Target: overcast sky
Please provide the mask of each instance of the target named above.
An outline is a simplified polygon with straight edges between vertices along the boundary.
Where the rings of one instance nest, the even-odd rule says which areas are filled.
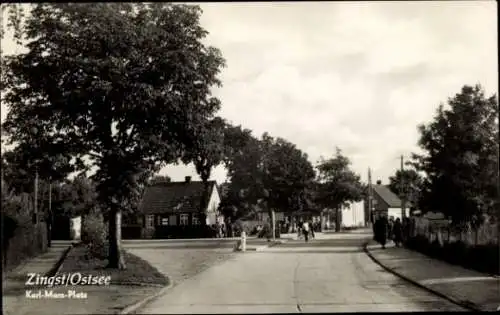
[[[272,136],[282,137],[294,143],[309,155],[310,161],[314,163],[322,156],[328,157],[334,154],[336,145],[351,159],[353,169],[366,180],[367,167],[371,167],[373,180],[381,179],[385,184],[399,166],[399,156],[416,152],[418,138],[417,125],[431,120],[438,105],[460,91],[462,85],[481,83],[489,96],[497,91],[498,81],[497,4],[493,1],[420,1],[416,2],[333,2],[202,3],[202,24],[210,33],[207,42],[221,50],[228,63],[221,76],[224,86],[215,92],[222,102],[221,116],[252,130],[257,137],[267,130]],[[194,167],[169,166],[159,172],[180,181],[189,174],[198,180]],[[211,178],[221,182],[225,180],[225,170],[219,166]],[[13,45],[7,40],[1,44],[6,51]],[[7,113],[2,103],[2,121]]]

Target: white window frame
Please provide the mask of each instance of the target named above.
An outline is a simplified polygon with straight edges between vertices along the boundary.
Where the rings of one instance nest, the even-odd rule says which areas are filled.
[[[154,227],[154,223],[155,219],[154,215],[146,215],[145,222],[146,220],[145,224],[147,228],[152,228]]]
[[[180,226],[184,226],[189,225],[189,214],[180,214],[179,219],[179,224]]]
[[[192,216],[192,224],[195,225],[200,225],[201,222],[200,221],[199,215],[195,213],[193,213]]]
[[[169,217],[162,217],[161,220],[160,224],[163,226],[168,226],[169,224]]]

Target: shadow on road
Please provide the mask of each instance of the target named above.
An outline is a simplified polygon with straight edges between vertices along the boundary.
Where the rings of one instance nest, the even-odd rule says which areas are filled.
[[[338,250],[316,250],[312,248],[313,249],[307,250],[292,250],[294,249],[286,250],[271,250],[257,251],[257,253],[261,253],[266,254],[264,253],[283,254],[295,254],[293,255],[300,254],[343,254],[362,253],[363,249],[362,248],[358,249]]]

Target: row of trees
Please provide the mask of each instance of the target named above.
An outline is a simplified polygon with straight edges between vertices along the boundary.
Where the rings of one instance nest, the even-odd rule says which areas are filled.
[[[315,172],[306,155],[286,140],[264,134],[261,139],[254,138],[249,131],[231,125],[215,115],[220,107],[220,101],[212,95],[212,88],[222,85],[218,76],[225,63],[219,49],[203,44],[208,32],[199,25],[201,9],[195,6],[160,3],[122,3],[78,4],[43,3],[31,5],[29,12],[24,12],[19,4],[2,5],[2,16],[5,8],[9,9],[9,25],[18,44],[23,45],[27,52],[2,57],[2,102],[8,106],[8,114],[1,131],[14,150],[3,156],[2,162],[11,169],[3,175],[18,192],[30,192],[35,173],[43,183],[63,182],[69,174],[77,172],[82,185],[90,190],[82,202],[85,211],[96,206],[101,209],[108,224],[109,238],[109,268],[126,268],[120,249],[119,231],[122,211],[134,211],[148,179],[164,165],[181,162],[194,164],[203,181],[207,184],[212,168],[222,163],[228,168],[231,181],[229,199],[225,201],[226,208],[248,209],[255,206],[283,210],[310,208],[313,201],[323,206],[338,207],[349,198],[359,198],[360,180],[348,168],[348,160],[339,153],[333,159],[324,161],[318,169],[321,175],[316,182]],[[353,182],[342,186],[342,193],[335,191],[335,182]],[[88,180],[86,174],[91,168],[96,171]]]
[[[243,216],[260,211],[268,211],[270,218],[277,211],[290,214],[302,211],[318,213],[326,208],[339,210],[348,202],[361,200],[366,188],[360,183],[360,177],[351,170],[349,159],[342,154],[341,150],[337,148],[336,155],[329,159],[321,159],[315,168],[308,159],[307,155],[287,140],[280,138],[274,138],[265,132],[260,139],[252,136],[251,132],[240,127],[232,127],[227,129],[227,134],[225,138],[229,150],[226,154],[226,167],[228,171],[229,184],[221,206],[225,216]],[[336,228],[340,228],[340,222],[337,222]]]
[[[431,122],[419,126],[420,137],[419,144],[424,154],[414,154],[405,171],[398,171],[390,180],[390,186],[393,191],[404,196],[410,201],[425,211],[439,211],[452,218],[454,222],[459,223],[475,221],[480,223],[487,215],[494,218],[499,216],[499,134],[498,121],[499,109],[496,95],[486,96],[484,90],[480,85],[472,86],[465,85],[454,97],[448,99],[447,105],[441,104]]]

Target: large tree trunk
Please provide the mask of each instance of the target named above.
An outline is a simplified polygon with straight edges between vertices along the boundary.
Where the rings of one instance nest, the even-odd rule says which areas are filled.
[[[108,264],[107,268],[119,269],[122,270],[126,269],[126,265],[121,248],[121,218],[122,212],[118,209],[112,209],[109,218],[109,251]]]
[[[204,186],[201,198],[200,205],[199,213],[200,223],[203,227],[207,225],[206,221],[207,215],[207,208],[209,205],[209,200],[208,200],[210,196],[208,195],[209,191],[209,185],[208,180],[203,180],[203,186]]]
[[[336,224],[335,225],[335,230],[336,232],[340,232],[341,228],[341,212],[340,207],[337,207],[335,210],[336,214],[335,219]]]
[[[322,210],[320,213],[320,232],[323,232],[325,224],[325,218],[324,213]]]
[[[276,237],[276,233],[275,214],[273,209],[270,209],[268,210],[270,221],[271,236],[272,234],[271,239],[274,241]]]
[[[52,181],[49,181],[49,193],[48,200],[49,202],[48,207],[47,226],[47,239],[48,247],[51,247],[52,239],[52,225],[53,221],[52,206]],[[82,221],[82,225],[83,227],[83,223]]]

